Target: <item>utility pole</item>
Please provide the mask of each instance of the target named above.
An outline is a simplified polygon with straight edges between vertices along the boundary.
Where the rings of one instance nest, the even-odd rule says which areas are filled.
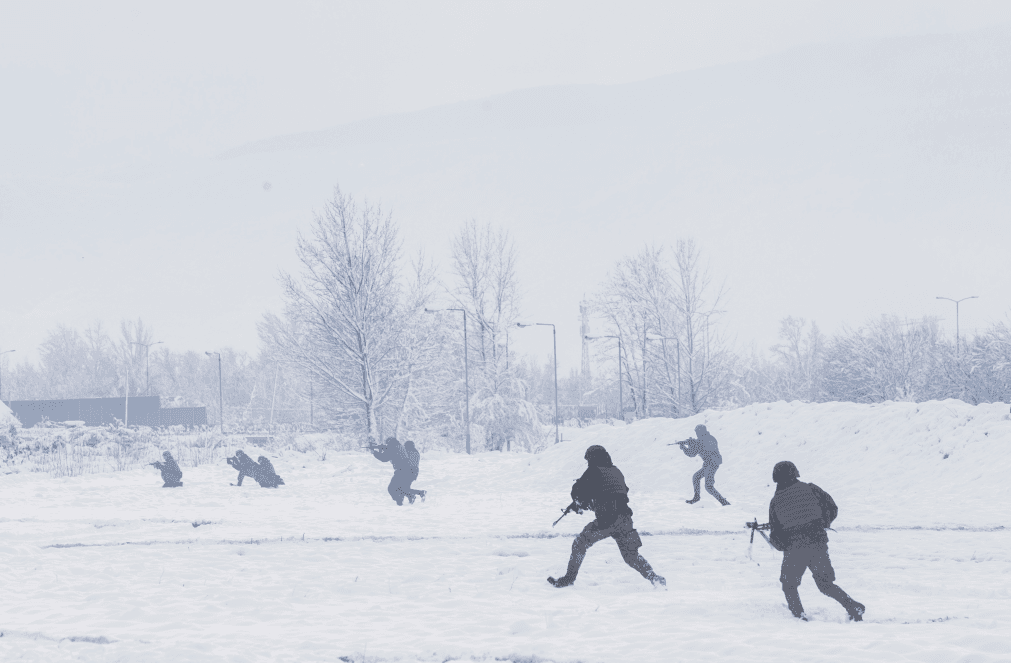
[[[150,395],[149,368],[149,352],[151,346],[164,343],[160,341],[153,343],[147,344],[139,342],[129,342],[133,345],[145,346],[146,350],[145,356],[146,360],[146,377],[145,394],[149,396]]]
[[[223,436],[223,400],[222,377],[221,355],[220,352],[205,352],[206,355],[211,356],[217,355],[219,374],[219,420],[220,432]]]
[[[555,410],[554,414],[556,434],[556,438],[555,443],[558,444],[560,440],[559,431],[558,396],[557,363],[557,350],[556,329],[554,324],[550,323],[538,323],[526,324],[517,322],[516,327],[523,328],[533,326],[551,326],[553,331],[553,345],[554,367],[554,394]]]
[[[619,387],[619,417],[624,421],[622,373],[622,344],[620,336],[612,335],[608,335],[594,336],[584,335],[585,340],[596,340],[604,338],[613,338],[618,340],[618,365],[619,373],[618,377]]]
[[[978,298],[978,296],[971,296],[957,300],[945,297],[936,297],[936,299],[941,299],[954,302],[956,306],[956,357],[958,357],[960,349],[959,332],[959,306],[960,302],[970,299]]]

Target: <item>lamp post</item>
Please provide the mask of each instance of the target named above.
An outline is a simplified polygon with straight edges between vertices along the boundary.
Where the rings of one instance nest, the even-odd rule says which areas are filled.
[[[560,440],[559,433],[558,397],[557,362],[557,350],[556,329],[554,324],[550,323],[538,323],[526,324],[517,322],[516,327],[523,328],[533,326],[551,326],[553,334],[554,379],[554,394],[555,410],[554,414],[556,433],[556,438],[555,443],[558,444]]]
[[[465,392],[466,396],[465,403],[465,428],[466,450],[467,455],[471,453],[470,419],[469,412],[469,370],[466,310],[461,308],[431,309],[425,308],[425,313],[435,313],[443,311],[459,311],[463,313],[464,329],[465,370]]]
[[[223,400],[222,379],[221,356],[220,352],[205,352],[206,355],[211,356],[217,355],[219,372],[219,425],[221,434],[223,435]]]
[[[941,299],[951,301],[956,304],[956,358],[959,354],[959,306],[960,302],[970,299],[978,298],[978,296],[971,296],[957,300],[945,297],[936,297],[936,299]]]
[[[596,340],[604,338],[613,338],[618,340],[618,349],[619,355],[618,359],[619,377],[619,415],[624,422],[623,397],[622,372],[622,345],[620,336],[612,335],[590,336],[585,334],[584,338],[587,340]]]
[[[2,362],[0,362],[0,402],[2,402]],[[0,352],[0,356],[17,351],[13,349],[8,351]]]
[[[131,345],[140,345],[145,347],[146,349],[145,357],[146,361],[146,382],[145,393],[150,396],[149,387],[150,386],[149,379],[149,356],[150,346],[164,343],[160,341],[158,342],[145,344],[140,342],[131,342]]]
[[[664,337],[653,334],[648,334],[644,337],[648,340],[658,340],[662,341],[671,340],[675,340],[677,344],[677,387],[677,410],[679,416],[681,413],[681,380],[680,357],[680,342],[678,337]],[[665,343],[663,343],[664,358],[666,359]]]

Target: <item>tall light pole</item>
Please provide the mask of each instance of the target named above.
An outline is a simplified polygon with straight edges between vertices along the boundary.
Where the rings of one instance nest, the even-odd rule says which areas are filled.
[[[223,400],[222,379],[221,356],[220,352],[205,352],[206,355],[211,356],[217,355],[219,372],[219,424],[221,433],[223,436]]]
[[[664,337],[653,334],[648,334],[644,337],[648,340],[658,340],[662,341],[671,340],[675,340],[677,344],[677,383],[678,387],[677,394],[677,411],[679,416],[681,413],[681,381],[680,358],[680,342],[678,337]],[[663,349],[665,362],[666,364],[666,356],[665,343],[663,343]]]
[[[959,306],[960,302],[970,299],[978,298],[978,296],[972,296],[956,300],[945,297],[936,297],[936,299],[941,299],[951,301],[956,304],[956,358],[959,354]]]
[[[611,335],[592,336],[586,335],[583,337],[587,340],[596,340],[604,338],[613,338],[618,340],[618,359],[619,377],[619,415],[624,422],[623,396],[622,373],[622,345],[620,336]]]
[[[131,342],[131,345],[140,345],[146,347],[146,384],[145,393],[150,396],[149,387],[150,386],[149,379],[149,356],[150,346],[164,343],[160,341],[158,342],[145,344],[140,342]]]
[[[558,444],[560,440],[559,433],[558,398],[557,363],[557,350],[556,329],[554,324],[550,323],[538,323],[526,324],[517,322],[516,327],[523,328],[533,326],[551,326],[553,334],[554,377],[554,394],[555,410],[554,414],[556,434],[556,438],[555,443]]]
[[[425,308],[425,313],[436,313],[442,311],[458,311],[463,313],[464,329],[465,370],[465,428],[466,450],[467,455],[471,453],[470,419],[469,414],[469,370],[468,351],[467,328],[467,321],[466,310],[461,308],[431,309]]]
[[[2,402],[2,361],[0,361],[0,402]],[[0,352],[0,356],[17,351],[13,349],[8,351]]]

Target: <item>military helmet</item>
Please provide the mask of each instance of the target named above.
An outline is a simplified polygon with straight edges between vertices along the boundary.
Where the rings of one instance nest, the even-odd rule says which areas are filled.
[[[605,448],[599,445],[592,445],[585,451],[584,458],[589,464],[597,466],[612,466],[613,464],[611,458]]]
[[[779,483],[799,478],[800,474],[798,468],[791,461],[780,461],[774,467],[772,477],[774,482]]]

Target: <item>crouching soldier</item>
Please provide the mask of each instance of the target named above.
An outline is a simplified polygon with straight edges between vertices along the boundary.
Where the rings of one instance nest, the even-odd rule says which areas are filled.
[[[272,464],[266,456],[258,456],[257,468],[253,477],[261,487],[276,488],[285,483],[282,478],[278,476]]]
[[[392,499],[396,502],[398,506],[402,506],[404,498],[408,496],[409,486],[416,476],[411,467],[411,462],[403,445],[394,437],[388,437],[385,445],[378,445],[370,444],[369,446],[375,458],[383,462],[390,462],[394,469],[394,473],[388,486],[388,491]]]
[[[160,471],[162,479],[164,483],[162,487],[180,487],[184,484],[180,481],[183,473],[169,451],[164,451],[163,456],[164,462],[158,461],[150,464]]]
[[[232,485],[242,486],[243,479],[246,477],[255,477],[256,473],[259,469],[257,463],[240,449],[236,451],[235,456],[226,459],[227,463],[239,472],[238,476],[237,483]]]
[[[865,608],[834,583],[835,575],[828,553],[828,537],[825,531],[837,516],[839,510],[830,495],[816,485],[799,481],[799,471],[792,462],[785,461],[775,464],[773,478],[777,485],[776,492],[770,503],[769,512],[770,543],[784,554],[780,578],[788,606],[793,616],[806,621],[798,589],[805,571],[810,568],[817,587],[824,594],[838,601],[846,610],[851,620],[861,621]]]
[[[666,586],[665,579],[654,572],[650,565],[638,552],[642,542],[632,522],[633,513],[628,504],[628,488],[619,469],[614,466],[608,453],[602,446],[594,445],[587,449],[584,458],[588,463],[588,468],[572,487],[571,494],[573,502],[569,509],[581,513],[584,508],[594,511],[596,517],[574,540],[566,574],[558,579],[549,576],[548,582],[559,588],[573,585],[588,548],[597,542],[609,537],[615,540],[624,561],[655,586]]]

